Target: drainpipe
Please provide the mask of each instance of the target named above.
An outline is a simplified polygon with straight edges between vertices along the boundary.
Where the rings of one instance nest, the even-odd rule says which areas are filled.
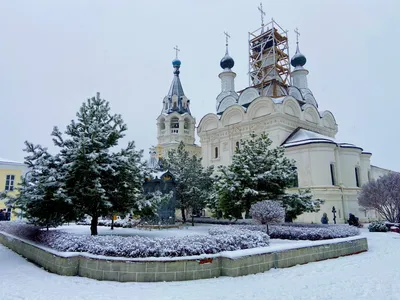
[[[340,147],[337,143],[334,152],[335,159],[336,165],[337,176],[337,180],[339,185],[342,208],[343,216],[344,223],[346,223],[346,213],[344,200],[343,187],[344,187],[342,179],[342,175],[340,157],[339,155]]]

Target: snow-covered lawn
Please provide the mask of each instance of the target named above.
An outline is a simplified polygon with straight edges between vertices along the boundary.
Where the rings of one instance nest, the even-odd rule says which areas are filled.
[[[191,235],[208,235],[208,230],[214,226],[212,225],[202,224],[200,225],[183,227],[179,228],[159,229],[152,229],[124,228],[118,227],[111,230],[110,227],[102,226],[98,226],[98,235],[109,235],[132,236],[138,236],[155,238],[156,237],[179,237]],[[74,225],[66,225],[58,227],[51,230],[59,230],[75,234],[83,234],[90,235],[90,226],[86,225]]]
[[[28,262],[10,250],[0,246],[0,299],[20,299],[39,300],[55,299],[59,300],[90,299],[100,300],[105,299],[155,299],[159,300],[168,299],[172,300],[207,299],[227,300],[238,299],[283,299],[287,300],[294,299],[318,300],[337,299],[375,299],[396,300],[400,299],[400,282],[399,261],[400,235],[395,233],[368,233],[366,229],[362,229],[362,235],[368,237],[370,251],[366,253],[284,269],[271,270],[264,273],[235,278],[221,278],[183,282],[161,283],[132,283],[102,282],[85,278],[75,277],[65,277],[49,273]]]

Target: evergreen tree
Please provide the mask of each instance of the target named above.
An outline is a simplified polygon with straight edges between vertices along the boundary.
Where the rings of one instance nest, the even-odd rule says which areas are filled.
[[[113,216],[116,214],[125,215],[135,209],[137,210],[137,201],[142,194],[143,181],[144,175],[145,165],[142,161],[142,151],[136,151],[135,148],[134,142],[130,142],[127,148],[120,151],[112,155],[112,161],[114,166],[114,170],[106,180],[107,181],[103,184],[108,186],[105,189],[111,205],[110,209],[112,220],[112,224],[111,229],[113,229]]]
[[[25,158],[25,164],[28,166],[29,170],[18,188],[18,196],[14,197],[9,197],[8,203],[21,211],[22,217],[25,217],[30,223],[48,228],[57,226],[75,219],[72,206],[67,197],[63,188],[63,179],[60,171],[61,161],[58,156],[53,156],[47,152],[47,149],[39,145],[35,145],[25,141],[26,148],[23,150],[29,153]]]
[[[186,223],[186,214],[189,210],[193,215],[205,207],[211,195],[212,180],[211,176],[213,171],[213,167],[203,168],[201,162],[201,158],[198,158],[194,155],[190,156],[189,152],[185,150],[184,142],[181,142],[177,149],[169,150],[167,157],[163,161],[163,168],[170,171],[174,175],[177,204],[182,214],[182,221]]]
[[[228,166],[220,166],[216,182],[216,189],[219,195],[220,205],[225,217],[230,218],[240,218],[242,212],[245,212],[248,218],[251,205],[257,202],[265,200],[280,200],[285,209],[287,218],[293,219],[303,212],[307,212],[318,211],[320,200],[312,201],[311,196],[308,191],[301,191],[300,194],[286,194],[286,189],[290,187],[297,177],[297,173],[294,161],[289,159],[284,156],[284,147],[271,148],[272,142],[265,133],[257,137],[255,134],[250,134],[249,140],[241,140],[240,144],[232,158],[232,163]]]
[[[97,98],[88,99],[81,107],[77,115],[77,121],[72,120],[65,133],[69,137],[65,140],[57,127],[55,127],[52,134],[55,145],[61,148],[60,155],[62,159],[66,193],[77,211],[82,214],[86,214],[92,217],[91,226],[91,235],[97,235],[97,225],[99,216],[108,216],[115,211],[124,211],[135,201],[139,188],[138,184],[140,175],[140,168],[138,164],[142,154],[134,150],[133,143],[129,144],[127,149],[115,154],[110,153],[111,149],[117,145],[127,128],[120,115],[111,115],[109,103],[101,98],[98,92]]]

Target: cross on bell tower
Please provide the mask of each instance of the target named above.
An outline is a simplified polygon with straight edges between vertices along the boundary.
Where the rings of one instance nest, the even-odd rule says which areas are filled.
[[[176,52],[176,59],[178,59],[178,52],[180,52],[180,50],[177,45],[173,48]]]
[[[263,9],[262,3],[260,3],[260,7],[259,5],[258,10],[260,11],[261,17],[261,26],[264,27],[264,17],[266,14]]]

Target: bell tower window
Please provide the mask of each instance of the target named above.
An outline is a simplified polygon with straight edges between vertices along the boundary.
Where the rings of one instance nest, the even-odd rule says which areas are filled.
[[[171,129],[171,133],[174,134],[178,134],[179,128],[179,119],[177,117],[173,117],[171,120],[171,126],[170,124]]]
[[[218,158],[219,156],[219,151],[218,147],[215,147],[214,150],[214,158]]]
[[[184,129],[189,129],[190,125],[188,120],[186,118],[184,124]]]

